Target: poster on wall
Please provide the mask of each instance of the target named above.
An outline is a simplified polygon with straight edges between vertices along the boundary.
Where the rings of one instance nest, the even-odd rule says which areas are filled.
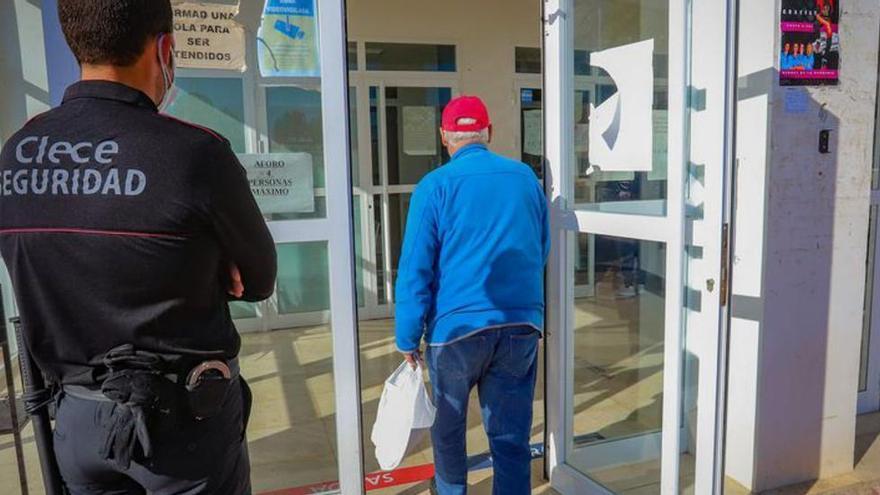
[[[257,48],[260,70],[262,77],[320,77],[320,71],[316,0],[266,0],[260,25],[257,36]]]
[[[245,37],[243,27],[234,20],[238,12],[238,5],[207,4],[192,2],[176,3],[173,7],[175,47],[175,62],[177,67],[196,69],[212,69],[244,71],[246,67],[245,56]]]
[[[840,55],[839,22],[841,0],[782,0],[781,25],[780,82],[781,86],[812,86],[837,85],[839,81]]]
[[[273,153],[271,154],[237,154],[239,160],[245,169],[252,192],[261,211],[265,214],[298,213],[310,213],[315,211],[313,168],[312,156],[307,153]]]

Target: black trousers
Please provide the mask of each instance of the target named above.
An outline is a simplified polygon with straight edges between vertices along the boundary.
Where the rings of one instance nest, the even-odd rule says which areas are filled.
[[[151,434],[154,450],[153,456],[146,460],[135,458],[128,469],[122,470],[102,458],[100,451],[106,438],[116,404],[83,399],[64,395],[58,406],[54,436],[55,452],[63,479],[72,495],[112,495],[121,494],[192,495],[200,494],[223,495],[251,495],[250,469],[244,432],[251,402],[250,392],[242,378],[230,385],[221,414],[206,420],[176,419],[175,424],[157,428]]]

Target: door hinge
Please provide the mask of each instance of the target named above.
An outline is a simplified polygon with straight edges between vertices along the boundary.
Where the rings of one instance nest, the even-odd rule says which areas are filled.
[[[721,253],[721,267],[720,302],[721,307],[725,307],[728,305],[729,293],[729,245],[729,224],[725,223],[722,228]]]

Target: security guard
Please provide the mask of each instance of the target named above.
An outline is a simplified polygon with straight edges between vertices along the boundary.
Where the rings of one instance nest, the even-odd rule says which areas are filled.
[[[174,73],[173,21],[170,0],[58,0],[59,18],[66,38],[82,69],[82,80],[68,88],[61,106],[33,119],[7,142],[0,155],[0,250],[10,272],[24,327],[26,345],[41,369],[59,388],[54,448],[64,482],[72,494],[137,493],[250,494],[249,469],[244,434],[250,399],[236,360],[241,343],[230,316],[227,299],[258,301],[270,296],[275,284],[276,256],[273,241],[251,193],[245,173],[226,140],[214,132],[165,116],[157,110],[172,88]]]

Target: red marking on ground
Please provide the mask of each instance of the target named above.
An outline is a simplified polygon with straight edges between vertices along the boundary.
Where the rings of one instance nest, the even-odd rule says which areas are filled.
[[[422,465],[404,468],[389,472],[377,472],[366,475],[364,480],[365,490],[370,491],[429,480],[434,476],[434,468],[433,464]],[[338,491],[339,487],[338,481],[330,481],[293,488],[284,489],[262,493],[261,495],[314,495]]]

